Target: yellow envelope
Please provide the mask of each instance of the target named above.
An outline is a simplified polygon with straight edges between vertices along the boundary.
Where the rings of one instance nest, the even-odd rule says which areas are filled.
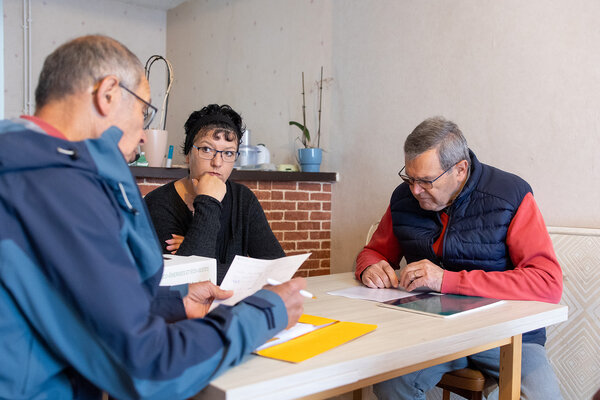
[[[256,353],[262,356],[290,362],[300,362],[331,349],[376,329],[377,325],[340,321],[332,319],[302,314],[298,322],[315,325],[320,325],[331,324],[285,342],[259,351]]]

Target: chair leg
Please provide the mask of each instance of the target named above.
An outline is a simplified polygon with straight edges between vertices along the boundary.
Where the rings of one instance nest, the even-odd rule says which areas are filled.
[[[482,393],[483,392],[471,392],[470,399],[471,400],[483,400]],[[443,391],[443,395],[442,400],[450,400],[451,392],[447,390],[444,389]],[[466,393],[463,395],[467,395]]]

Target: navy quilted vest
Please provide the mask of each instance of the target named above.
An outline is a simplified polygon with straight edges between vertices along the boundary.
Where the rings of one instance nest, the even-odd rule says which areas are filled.
[[[422,210],[410,191],[409,185],[404,183],[397,187],[391,198],[391,209],[394,232],[408,263],[426,258],[434,263],[452,271],[479,269],[487,271],[502,271],[514,268],[509,257],[506,244],[506,236],[509,225],[524,197],[531,189],[527,183],[517,176],[478,162],[474,154],[470,152],[472,161],[470,178],[459,196],[446,211],[449,216],[448,224],[444,240],[443,255],[440,259],[433,252],[432,245],[441,233],[442,225],[438,212]]]

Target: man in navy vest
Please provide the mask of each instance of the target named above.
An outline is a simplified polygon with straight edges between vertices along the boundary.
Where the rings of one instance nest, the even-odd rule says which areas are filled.
[[[441,117],[434,117],[420,123],[407,138],[404,145],[405,165],[398,174],[403,181],[393,192],[389,206],[371,240],[357,257],[356,277],[367,286],[373,288],[401,287],[409,291],[422,287],[443,293],[515,300],[532,300],[559,303],[562,292],[562,274],[541,214],[534,200],[531,188],[525,181],[517,176],[479,162],[457,125]],[[472,365],[494,380],[499,378],[499,348],[436,366],[375,385],[374,390],[379,399],[425,399],[425,392],[436,385],[444,373]],[[523,334],[521,394],[525,399],[560,399],[561,395],[556,378],[547,358],[544,346],[546,338],[545,328]],[[398,278],[395,271],[403,257],[408,264],[400,270]]]

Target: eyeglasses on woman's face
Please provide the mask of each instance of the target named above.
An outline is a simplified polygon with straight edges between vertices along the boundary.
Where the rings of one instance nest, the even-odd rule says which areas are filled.
[[[239,156],[239,152],[232,150],[217,150],[213,148],[206,146],[200,146],[192,145],[192,147],[198,150],[198,156],[203,159],[210,160],[215,159],[216,155],[220,153],[221,157],[224,162],[235,162]]]

